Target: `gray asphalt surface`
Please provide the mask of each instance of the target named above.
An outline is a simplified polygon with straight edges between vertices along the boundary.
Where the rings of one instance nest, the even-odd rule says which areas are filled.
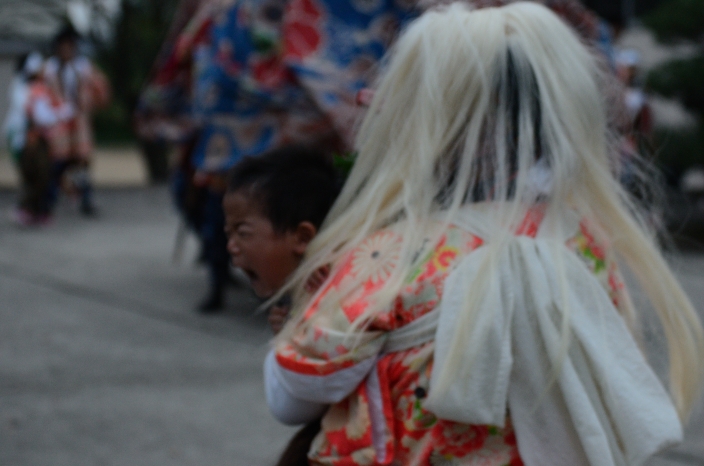
[[[269,414],[264,401],[260,369],[270,336],[264,316],[253,313],[258,301],[244,288],[234,288],[229,291],[227,313],[207,318],[192,311],[205,292],[206,271],[195,266],[196,242],[188,240],[182,264],[172,264],[172,253],[178,222],[165,188],[141,188],[128,190],[104,190],[96,193],[102,216],[94,220],[82,219],[68,199],[60,204],[54,224],[42,230],[22,230],[9,223],[6,215],[14,201],[14,193],[0,190],[0,452],[0,466],[111,465],[272,465],[294,430],[278,424]],[[704,465],[704,413],[701,407],[694,417],[685,444],[652,461],[649,466]],[[704,255],[690,254],[673,258],[680,277],[700,310],[704,310]]]
[[[232,289],[228,296],[228,311],[222,315],[204,318],[193,311],[206,290],[206,270],[194,266],[195,242],[188,242],[182,265],[172,265],[171,258],[178,221],[165,188],[98,192],[101,217],[92,221],[80,217],[71,202],[62,202],[53,225],[43,230],[20,230],[5,219],[14,197],[10,192],[0,192],[0,420],[0,466],[77,465],[272,465],[293,431],[277,423],[268,413],[262,392],[261,366],[270,336],[264,317],[253,313],[258,302],[246,289]]]

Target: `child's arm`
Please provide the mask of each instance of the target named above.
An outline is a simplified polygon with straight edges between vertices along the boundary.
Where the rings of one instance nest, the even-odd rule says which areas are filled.
[[[288,319],[288,314],[291,310],[291,294],[284,294],[269,310],[269,316],[267,320],[272,331],[275,335],[279,333]]]
[[[305,285],[305,290],[310,293],[313,293],[319,289],[328,277],[330,272],[330,265],[326,265],[319,268],[311,274],[307,281]]]
[[[321,320],[313,319],[317,312],[315,303],[305,313],[304,322],[288,341],[279,343],[268,357],[265,370],[267,390],[273,395],[268,401],[273,414],[285,423],[291,416],[302,422],[306,422],[298,415],[299,409],[309,412],[304,403],[322,404],[336,403],[348,396],[373,368],[385,341],[385,332],[371,329],[355,332],[355,338],[350,338],[350,328],[352,320],[348,312],[353,303],[340,302],[338,307],[332,311],[334,318]],[[313,289],[325,281],[330,272],[326,266],[313,273],[306,285]],[[275,392],[287,399],[292,402],[279,403],[274,398]],[[328,293],[336,293],[335,286],[322,290],[321,300]],[[339,273],[348,273],[345,267],[341,267]],[[303,403],[294,403],[300,399]]]
[[[299,398],[292,394],[290,389],[287,389],[281,379],[280,370],[276,363],[274,353],[270,352],[267,357],[264,364],[264,376],[265,394],[268,406],[275,418],[284,424],[289,425],[294,425],[306,423],[316,419],[320,418],[327,408],[327,404],[304,400]]]
[[[287,304],[281,304],[277,303],[270,308],[267,320],[270,327],[272,331],[275,335],[279,333],[283,327],[287,320],[290,310],[290,306]]]
[[[270,308],[267,320],[272,331],[275,335],[279,333],[288,319],[290,308],[290,297],[287,295]],[[330,272],[330,267],[327,265],[316,270],[308,279],[304,286],[307,292],[313,293],[319,289],[328,277]]]

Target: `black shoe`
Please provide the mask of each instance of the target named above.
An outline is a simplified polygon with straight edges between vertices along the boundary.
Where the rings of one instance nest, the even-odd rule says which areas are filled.
[[[224,311],[224,304],[223,300],[222,293],[210,293],[203,302],[198,305],[198,311],[203,314],[210,314],[219,313]]]
[[[82,203],[80,209],[80,213],[85,217],[92,218],[96,218],[98,215],[98,211],[96,207],[91,203]]]

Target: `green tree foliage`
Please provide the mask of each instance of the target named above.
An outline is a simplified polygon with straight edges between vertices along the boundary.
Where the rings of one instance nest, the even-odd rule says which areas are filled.
[[[643,18],[643,22],[651,29],[659,40],[667,42],[684,41],[694,41],[700,44],[699,53],[694,57],[670,61],[652,70],[647,79],[648,88],[666,97],[677,98],[688,109],[704,120],[704,83],[701,78],[704,74],[704,19],[704,0],[667,0],[649,14]]]
[[[655,159],[657,164],[662,171],[668,184],[675,186],[679,184],[680,177],[687,169],[695,165],[701,165],[704,161],[702,156],[704,153],[704,129],[701,125],[693,129],[688,128],[684,129],[661,129],[656,131],[654,138],[656,145]]]
[[[669,0],[662,3],[655,9],[643,18],[643,23],[652,30],[660,41],[667,42],[677,41],[683,39],[695,41],[701,40],[704,34],[704,0]]]
[[[111,43],[101,48],[98,55],[98,64],[107,74],[113,86],[113,102],[108,108],[96,115],[96,134],[100,142],[118,142],[132,139],[131,117],[141,90],[149,74],[170,25],[178,0],[123,0],[121,16],[116,25],[113,39]]]
[[[699,53],[689,58],[672,60],[657,67],[650,72],[646,80],[646,85],[649,90],[666,97],[676,99],[698,118],[698,124],[694,129],[661,130],[656,134],[655,141],[658,151],[658,159],[671,182],[676,183],[681,173],[693,165],[704,163],[704,82],[702,78],[704,74],[704,0],[667,0],[658,7],[642,18],[645,25],[649,27],[660,41],[667,43],[689,41],[699,44]]]
[[[692,58],[669,61],[653,70],[647,77],[647,87],[668,98],[676,98],[690,111],[704,117],[704,63],[704,54]]]

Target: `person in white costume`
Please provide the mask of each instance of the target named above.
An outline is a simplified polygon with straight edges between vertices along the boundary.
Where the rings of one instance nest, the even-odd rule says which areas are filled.
[[[358,157],[342,192],[284,292],[294,291],[293,311],[265,362],[265,384],[270,409],[283,423],[305,423],[322,415],[321,429],[308,454],[310,464],[495,465],[636,465],[682,438],[682,426],[698,396],[704,372],[704,337],[698,316],[658,249],[656,236],[617,180],[618,140],[608,126],[608,105],[603,96],[607,71],[576,34],[548,9],[533,2],[515,2],[503,7],[472,10],[458,3],[426,12],[403,32],[384,65],[374,96],[356,139]],[[662,386],[639,347],[638,316],[619,278],[618,265],[630,268],[658,314],[667,339],[670,362],[668,387]],[[326,264],[332,268],[328,280],[313,294],[306,291],[306,279]]]
[[[52,206],[56,203],[60,186],[65,175],[70,174],[69,178],[80,197],[80,212],[86,216],[95,216],[96,210],[93,201],[93,191],[89,167],[94,147],[92,123],[93,113],[98,109],[107,105],[110,99],[110,86],[104,74],[85,56],[79,53],[80,36],[71,25],[67,25],[57,35],[54,40],[54,55],[47,60],[44,71],[44,79],[56,95],[73,106],[75,113],[66,128],[63,136],[65,140],[64,147],[52,155],[52,185],[51,202]]]
[[[21,226],[46,225],[50,220],[50,214],[48,205],[50,169],[50,145],[52,138],[63,123],[74,117],[75,109],[71,104],[63,101],[47,87],[42,75],[44,60],[40,53],[32,52],[23,61],[22,67],[13,80],[10,90],[10,108],[3,127],[11,153],[16,162],[20,172],[21,184],[19,205],[12,211],[12,219]]]
[[[3,133],[6,139],[9,150],[15,161],[19,160],[20,155],[25,145],[27,126],[26,104],[29,97],[29,86],[28,81],[29,77],[34,76],[41,72],[43,61],[41,54],[35,52],[21,58],[17,71],[10,84],[8,91],[9,108],[3,124]]]

